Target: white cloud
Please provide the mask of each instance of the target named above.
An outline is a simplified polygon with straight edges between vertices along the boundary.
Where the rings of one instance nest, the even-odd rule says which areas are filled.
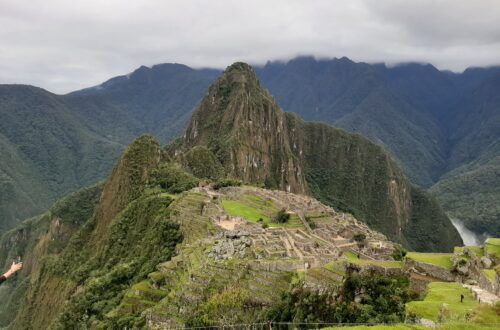
[[[309,54],[319,57],[337,57],[346,56],[358,61],[395,63],[406,61],[430,62],[442,69],[462,70],[469,66],[483,66],[500,64],[500,2],[493,0],[460,1],[456,0],[355,0],[343,1],[321,0],[254,0],[245,2],[232,0],[190,1],[139,0],[135,1],[113,0],[0,0],[0,83],[28,83],[61,93],[97,84],[113,76],[126,73],[139,66],[167,62],[177,62],[196,67],[224,67],[239,59],[256,65],[275,59],[286,59],[299,55]]]

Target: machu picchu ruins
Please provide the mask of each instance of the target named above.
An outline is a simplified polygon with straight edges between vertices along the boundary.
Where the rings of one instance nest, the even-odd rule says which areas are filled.
[[[395,245],[382,234],[372,230],[350,214],[337,211],[308,196],[248,186],[222,188],[214,191],[210,185],[196,188],[175,197],[174,208],[179,211],[176,218],[187,237],[177,249],[178,253],[172,260],[158,266],[158,272],[150,274],[149,281],[143,284],[146,291],[163,292],[160,300],[156,300],[153,307],[145,311],[150,328],[165,328],[178,326],[195,305],[201,301],[207,288],[215,290],[237,286],[252,292],[254,303],[263,306],[275,303],[278,298],[274,293],[289,286],[290,276],[300,276],[308,288],[320,291],[333,285],[340,286],[348,275],[354,273],[395,277],[409,277],[412,288],[417,292],[425,293],[429,284],[436,282],[461,283],[474,299],[482,304],[494,304],[498,301],[499,275],[487,277],[499,264],[496,254],[489,254],[481,248],[465,248],[457,249],[454,254],[432,253],[410,253],[402,260],[394,260]],[[273,216],[283,208],[291,216],[288,223],[273,222]],[[144,299],[144,294],[136,288],[123,303],[135,305],[134,299]],[[464,274],[461,261],[464,257],[468,260],[468,271]],[[471,253],[473,249],[479,254]]]

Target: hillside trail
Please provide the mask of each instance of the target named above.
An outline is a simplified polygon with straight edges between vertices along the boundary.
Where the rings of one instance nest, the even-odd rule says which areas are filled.
[[[479,303],[484,304],[494,305],[496,302],[500,301],[500,298],[494,294],[483,289],[476,285],[471,285],[463,284],[464,287],[470,290],[475,298],[475,299],[479,301]]]

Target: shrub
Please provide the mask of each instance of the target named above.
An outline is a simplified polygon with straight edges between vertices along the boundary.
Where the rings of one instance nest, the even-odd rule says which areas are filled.
[[[279,223],[286,223],[288,222],[290,218],[290,214],[286,212],[286,210],[285,208],[281,208],[283,209],[279,210],[275,217],[273,218],[274,222]]]
[[[366,235],[362,233],[358,233],[354,235],[353,238],[356,242],[361,242],[365,240],[366,239]]]
[[[171,193],[179,193],[193,188],[197,186],[200,180],[191,174],[182,169],[178,164],[172,163],[162,165],[157,169],[152,172],[152,184],[157,185]]]
[[[243,183],[239,180],[231,179],[221,179],[214,183],[212,187],[213,187],[214,190],[217,190],[224,187],[231,186],[241,186],[242,184]]]
[[[396,260],[401,260],[406,256],[407,252],[405,248],[400,244],[394,244],[394,249],[392,255],[393,259]]]

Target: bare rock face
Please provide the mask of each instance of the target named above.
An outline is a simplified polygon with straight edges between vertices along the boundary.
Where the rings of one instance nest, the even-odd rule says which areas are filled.
[[[491,268],[493,264],[491,260],[487,257],[483,256],[480,260],[483,267],[487,269]]]

